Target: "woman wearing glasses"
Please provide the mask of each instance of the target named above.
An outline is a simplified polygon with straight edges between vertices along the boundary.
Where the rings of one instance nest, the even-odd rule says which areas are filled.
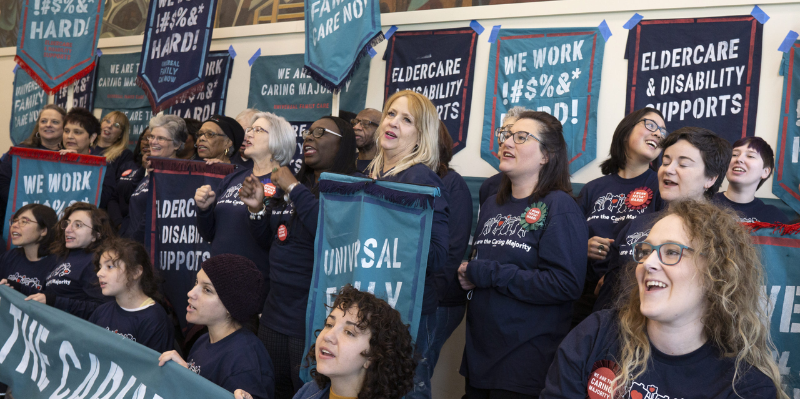
[[[31,295],[43,291],[46,277],[55,265],[55,256],[50,255],[50,246],[56,233],[56,227],[58,219],[54,210],[49,207],[38,204],[29,204],[20,208],[9,222],[10,226],[9,233],[12,244],[17,247],[3,254],[0,258],[0,284],[8,285],[24,295]]]
[[[119,111],[113,111],[102,118],[100,132],[95,141],[91,151],[92,155],[104,156],[107,161],[107,167],[104,181],[100,208],[107,209],[109,203],[116,195],[117,182],[133,158],[133,153],[127,148],[128,144],[130,125],[127,116],[123,113]]]
[[[661,201],[668,203],[674,201],[690,199],[697,201],[710,200],[720,187],[731,158],[731,144],[708,129],[693,127],[683,127],[671,133],[661,144],[663,150],[662,163],[658,171],[659,191]],[[646,237],[655,219],[659,216],[659,212],[642,215],[621,228],[612,243],[608,256],[608,269],[593,310],[611,307],[619,296],[619,279],[625,274],[625,269],[629,263],[633,244]]]
[[[56,265],[46,278],[44,292],[31,295],[25,300],[33,300],[50,305],[76,316],[87,320],[99,305],[114,298],[103,296],[93,264],[94,250],[99,247],[103,240],[114,235],[107,213],[92,205],[81,201],[66,208],[50,248],[53,256],[57,257]]]
[[[354,133],[351,124],[338,117],[326,116],[313,123],[309,129],[303,132],[304,140],[302,146],[304,158],[303,165],[295,178],[286,165],[273,170],[270,177],[275,187],[266,188],[256,175],[252,175],[246,178],[240,192],[240,198],[248,207],[250,213],[247,217],[252,235],[265,249],[269,249],[269,289],[260,319],[259,338],[264,342],[275,367],[275,398],[291,398],[304,385],[299,376],[299,369],[304,355],[305,317],[314,260],[314,245],[319,210],[318,187],[320,173],[327,172],[349,174],[355,173],[356,147]]]
[[[589,228],[587,275],[581,299],[574,304],[573,327],[590,314],[597,296],[598,282],[606,272],[608,266],[607,255],[616,232],[623,226],[642,214],[656,212],[660,203],[657,174],[649,165],[661,154],[660,142],[666,137],[667,133],[661,112],[652,108],[644,108],[626,115],[617,126],[613,136],[608,158],[601,165],[601,170],[604,176],[591,181],[582,188],[578,199]]]
[[[240,157],[236,156],[243,141],[245,133],[241,126],[235,119],[225,116],[219,115],[215,115],[204,122],[197,134],[195,145],[197,149],[197,155],[209,163],[219,162],[226,163],[242,164],[242,162],[237,163],[236,160],[241,161]]]
[[[501,171],[504,176],[498,193],[488,198],[481,208],[473,247],[477,252],[473,260],[460,264],[458,277],[463,289],[472,291],[467,313],[467,334],[461,372],[466,378],[466,398],[508,397],[521,398],[536,398],[544,387],[547,369],[561,340],[569,332],[572,304],[581,295],[586,268],[586,246],[588,231],[582,212],[571,195],[567,152],[561,125],[557,119],[543,112],[524,111],[511,128],[498,138]]]
[[[151,119],[149,123],[150,132],[148,137],[149,143],[150,156],[154,157],[175,158],[177,153],[184,145],[188,134],[184,120],[176,115],[159,115]],[[129,223],[126,230],[119,234],[142,244],[144,239],[145,221],[149,188],[149,179],[143,176],[143,179],[131,196],[129,202]],[[150,162],[143,156],[143,166],[147,174],[151,171]]]
[[[208,185],[201,186],[196,191],[194,199],[197,206],[197,225],[200,235],[211,244],[211,255],[230,253],[244,256],[253,261],[262,273],[265,283],[263,287],[267,293],[269,277],[269,252],[248,231],[249,210],[239,197],[239,190],[247,177],[253,175],[263,187],[264,193],[274,194],[277,188],[271,179],[272,170],[289,164],[292,159],[296,145],[294,129],[284,118],[265,112],[259,112],[252,127],[247,129],[244,137],[245,147],[245,156],[253,162],[253,169],[241,167],[225,177],[215,189]],[[211,121],[203,125],[217,125]]]
[[[539,398],[770,398],[789,399],[781,388],[781,378],[772,354],[775,349],[771,342],[764,304],[768,301],[762,287],[765,283],[763,268],[748,232],[738,222],[738,218],[732,211],[715,206],[708,202],[687,200],[670,203],[669,209],[661,213],[647,236],[633,247],[633,253],[627,257],[637,265],[626,273],[624,293],[619,311],[606,310],[592,314],[564,339],[548,372],[546,387]]]

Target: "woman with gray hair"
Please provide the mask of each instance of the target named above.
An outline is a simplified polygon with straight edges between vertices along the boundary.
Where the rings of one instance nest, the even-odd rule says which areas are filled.
[[[240,167],[235,171],[224,178],[216,189],[207,184],[197,189],[194,199],[197,206],[197,225],[200,235],[206,240],[211,242],[211,256],[223,253],[231,253],[244,256],[254,261],[261,272],[266,282],[269,282],[269,255],[267,250],[248,233],[249,227],[248,223],[250,212],[238,196],[244,180],[253,173],[263,186],[265,197],[269,198],[276,193],[276,187],[271,178],[272,171],[283,166],[287,166],[293,157],[296,145],[295,134],[290,124],[283,118],[267,112],[260,112],[255,115],[256,120],[250,128],[246,129],[244,140],[244,155],[253,161],[253,169]],[[244,230],[246,234],[235,234]],[[270,285],[264,284],[265,289]]]
[[[185,121],[177,115],[159,115],[151,119],[149,123],[150,136],[148,137],[150,151],[150,155],[143,157],[142,164],[146,171],[145,177],[131,196],[129,203],[129,222],[126,230],[119,232],[121,236],[143,243],[144,238],[149,180],[146,176],[152,170],[148,157],[177,158],[177,152],[183,148],[188,135]]]

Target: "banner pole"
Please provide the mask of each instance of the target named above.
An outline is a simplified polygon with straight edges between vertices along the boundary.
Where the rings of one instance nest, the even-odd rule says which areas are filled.
[[[340,93],[334,93],[333,95],[331,107],[331,115],[334,116],[339,116],[339,107]]]

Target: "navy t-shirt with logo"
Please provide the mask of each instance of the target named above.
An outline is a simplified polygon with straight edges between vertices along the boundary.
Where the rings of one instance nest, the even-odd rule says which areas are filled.
[[[136,309],[124,309],[115,301],[109,301],[96,309],[88,321],[117,334],[122,337],[143,345],[159,353],[174,349],[174,331],[172,323],[163,307],[155,302]]]
[[[749,203],[743,204],[734,202],[727,198],[724,193],[717,193],[713,198],[713,202],[719,205],[725,206],[734,210],[740,215],[740,221],[744,223],[764,222],[767,223],[782,223],[786,224],[790,222],[787,216],[775,206],[765,204],[761,199],[755,198]]]
[[[47,276],[54,268],[56,261],[56,256],[52,255],[46,256],[35,262],[28,261],[22,248],[15,248],[0,256],[0,279],[7,279],[10,285],[16,290],[26,296],[32,295],[43,291],[45,287],[45,281]]]
[[[59,259],[55,267],[46,278],[45,291],[49,303],[50,296],[54,298],[53,306],[83,319],[87,320],[100,305],[113,299],[113,297],[107,297],[102,294],[97,276],[94,270],[93,259],[94,253],[86,252],[82,249],[72,249],[65,260]]]
[[[467,310],[466,344],[460,372],[468,378],[470,386],[480,389],[502,389],[529,395],[538,395],[543,387],[547,369],[561,340],[570,329],[573,302],[579,298],[583,290],[586,266],[588,231],[583,214],[572,196],[562,191],[552,191],[540,200],[545,205],[537,217],[530,200],[510,198],[504,205],[498,205],[494,195],[489,197],[481,207],[476,235],[473,239],[473,248],[477,249],[477,257],[467,265],[466,276],[475,286]],[[525,227],[522,222],[535,223],[532,231]]]
[[[120,226],[120,232],[124,232],[127,228],[129,221],[129,202],[132,195],[140,183],[145,174],[145,169],[141,167],[131,160],[124,165],[120,165],[120,174],[116,184],[115,190],[108,203],[107,211],[114,227]]]

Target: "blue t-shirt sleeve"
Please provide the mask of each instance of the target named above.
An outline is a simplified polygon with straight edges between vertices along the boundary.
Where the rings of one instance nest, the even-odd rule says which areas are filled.
[[[316,234],[319,211],[319,199],[315,197],[313,193],[303,184],[298,184],[291,190],[290,197],[294,205],[296,214],[300,219],[307,231]]]
[[[141,328],[139,333],[141,337],[139,340],[140,343],[157,352],[162,353],[174,349],[174,333],[173,326],[165,311],[160,305],[153,305],[152,317],[147,319],[148,322]]]
[[[85,295],[84,299],[70,298],[59,296],[55,297],[54,307],[86,320],[90,317],[97,308],[104,303],[114,299],[111,297],[107,297],[103,295],[98,283],[92,267],[85,267],[80,279],[83,291]]]

